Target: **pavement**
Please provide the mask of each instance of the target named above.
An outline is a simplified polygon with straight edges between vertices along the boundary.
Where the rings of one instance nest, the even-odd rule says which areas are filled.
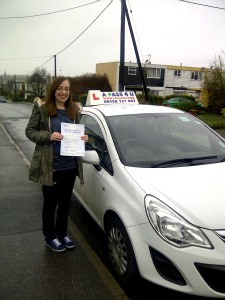
[[[215,129],[215,131],[219,134],[224,138],[225,138],[225,129],[224,128],[222,129]]]
[[[89,246],[70,218],[69,221],[69,235],[74,239],[76,246],[74,250],[67,250],[62,253],[57,253],[46,247],[42,233],[41,212],[42,214],[42,193],[40,185],[32,182],[28,179],[29,162],[21,150],[10,137],[0,122],[0,275],[0,300],[65,300],[78,300],[82,299],[97,300],[109,300],[114,299],[123,300],[128,299],[122,290]]]

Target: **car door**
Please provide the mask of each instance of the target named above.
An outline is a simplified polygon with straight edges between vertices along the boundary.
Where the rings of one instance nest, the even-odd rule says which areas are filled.
[[[102,207],[100,203],[104,202],[104,197],[106,197],[105,186],[107,185],[107,181],[111,180],[113,172],[112,165],[105,138],[104,139],[102,124],[99,119],[95,116],[91,116],[84,113],[81,118],[81,123],[85,125],[85,133],[89,135],[89,140],[86,146],[86,151],[91,150],[95,150],[98,154],[100,159],[100,163],[97,167],[89,164],[83,163],[84,185],[80,187],[79,180],[76,180],[75,187],[75,194],[78,199],[85,208],[91,215],[100,226],[102,215]]]

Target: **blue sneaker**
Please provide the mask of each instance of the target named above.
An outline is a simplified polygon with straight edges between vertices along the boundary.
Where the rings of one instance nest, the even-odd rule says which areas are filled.
[[[75,248],[75,243],[67,236],[66,236],[61,239],[59,239],[63,246],[69,249],[71,249]]]
[[[46,241],[46,246],[50,248],[54,251],[58,252],[62,252],[66,250],[65,246],[57,239],[52,239],[54,240]]]

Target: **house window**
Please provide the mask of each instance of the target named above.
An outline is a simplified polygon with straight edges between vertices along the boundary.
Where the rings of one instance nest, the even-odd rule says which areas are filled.
[[[181,76],[181,70],[175,70],[174,72],[174,76],[179,77]]]
[[[128,67],[128,75],[136,75],[136,67]]]
[[[149,68],[145,71],[147,71],[147,78],[160,78],[161,76],[161,69],[153,68]]]
[[[199,80],[200,78],[200,76],[199,72],[192,72],[191,75],[191,80]]]
[[[153,96],[158,96],[159,95],[159,91],[157,90],[150,90],[149,94]]]

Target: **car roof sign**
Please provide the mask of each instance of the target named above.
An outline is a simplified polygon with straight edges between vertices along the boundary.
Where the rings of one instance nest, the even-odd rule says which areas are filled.
[[[96,105],[105,104],[113,104],[115,105],[120,104],[127,105],[139,104],[139,103],[134,92],[132,91],[120,91],[102,92],[99,90],[89,90],[86,102],[86,106]]]

